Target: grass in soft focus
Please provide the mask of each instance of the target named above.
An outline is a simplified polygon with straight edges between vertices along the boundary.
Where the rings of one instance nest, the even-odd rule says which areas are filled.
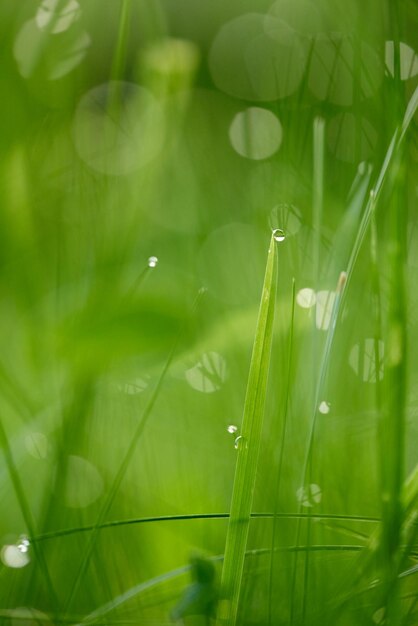
[[[0,116],[0,447],[0,625],[103,625],[336,626],[417,625],[418,403],[417,316],[418,242],[417,220],[418,100],[417,9],[414,0],[359,3],[354,0],[236,0],[203,4],[191,0],[37,1],[22,3],[5,0],[0,7]]]

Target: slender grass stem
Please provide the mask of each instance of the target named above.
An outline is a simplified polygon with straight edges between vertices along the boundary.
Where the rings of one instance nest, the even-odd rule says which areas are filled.
[[[274,548],[276,539],[279,515],[278,509],[282,476],[282,471],[284,456],[284,448],[286,437],[286,431],[289,403],[291,383],[291,375],[293,350],[295,304],[296,288],[295,281],[293,278],[292,285],[292,300],[290,320],[290,326],[287,369],[287,374],[285,398],[285,402],[283,414],[283,421],[281,438],[279,452],[279,466],[277,472],[277,478],[274,492],[275,496],[275,504],[273,518],[273,526],[271,544],[270,572],[269,577],[269,625],[272,621],[274,565]]]
[[[235,626],[238,613],[238,605],[244,566],[245,552],[248,534],[261,438],[273,333],[277,273],[276,250],[276,243],[273,232],[270,244],[255,336],[247,387],[242,426],[242,445],[239,447],[234,482],[221,583],[221,592],[224,598],[217,616],[218,625]]]

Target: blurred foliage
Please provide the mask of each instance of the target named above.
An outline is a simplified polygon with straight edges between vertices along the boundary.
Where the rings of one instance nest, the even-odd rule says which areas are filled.
[[[416,466],[418,398],[417,305],[418,251],[417,210],[418,115],[415,111],[405,136],[384,168],[389,145],[417,88],[417,3],[413,0],[228,0],[111,0],[4,0],[0,5],[0,338],[0,500],[0,623],[16,626],[38,624],[165,624],[176,618],[194,626],[212,621],[224,550],[236,460],[235,437],[239,435],[257,313],[271,228],[282,228],[286,235],[278,250],[278,291],[270,377],[238,620],[239,625],[417,624],[416,537],[389,549],[404,520],[384,504],[385,484],[391,484],[393,500],[400,499],[400,483]],[[368,571],[362,561],[381,518],[384,528],[398,524]],[[339,275],[346,270],[355,242],[361,241],[334,329],[332,312]],[[323,149],[314,138],[314,123],[323,119]],[[362,217],[373,202],[373,221],[362,234]],[[388,173],[376,199],[373,195],[381,169]],[[375,584],[384,571],[393,586]],[[191,552],[210,556],[187,561]]]

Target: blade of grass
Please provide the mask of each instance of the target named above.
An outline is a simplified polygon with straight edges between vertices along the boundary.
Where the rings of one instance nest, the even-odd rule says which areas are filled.
[[[387,577],[395,585],[393,574],[399,572],[399,563],[394,563],[393,556],[399,543],[401,535],[416,519],[418,502],[418,465],[406,482],[402,483],[404,423],[405,417],[405,390],[406,368],[405,356],[406,334],[404,272],[402,254],[404,243],[402,219],[403,207],[395,194],[391,209],[391,233],[389,250],[392,270],[390,306],[388,325],[389,347],[388,389],[385,421],[391,421],[390,431],[391,435],[383,446],[390,454],[389,465],[391,469],[384,469],[384,480],[388,488],[384,493],[385,522],[373,535],[360,557],[355,569],[356,575],[344,585],[353,591],[346,593],[338,594],[331,604],[339,611],[358,591],[358,586],[374,565],[378,554],[381,560],[384,552],[392,555],[390,559],[392,573],[386,571]],[[373,191],[370,196],[350,259],[346,279],[350,280],[358,255],[384,186],[389,177],[394,185],[399,184],[399,170],[404,176],[402,161],[400,157],[407,128],[418,107],[418,97],[414,94],[407,108],[408,113],[402,134],[397,129],[394,134]],[[394,620],[400,619],[395,600],[390,609]],[[386,585],[386,596],[389,601],[389,589],[391,585]],[[387,461],[383,454],[382,465],[386,465]],[[392,434],[395,439],[392,443]]]
[[[105,521],[98,528],[102,529],[114,527],[120,527],[148,523],[210,519],[229,519],[229,513],[199,513],[195,514],[187,514],[159,516]],[[372,523],[377,523],[381,520],[376,517],[348,515],[326,514],[284,513],[285,512],[271,512],[251,513],[251,518],[258,519],[275,519],[273,518],[288,520],[306,519],[310,517],[314,520],[333,520],[357,522]],[[85,532],[89,532],[95,529],[96,525],[90,525],[68,528],[49,532],[31,538],[31,542],[41,542],[61,537]]]
[[[225,601],[221,603],[217,618],[218,624],[234,626],[237,618],[239,597],[244,565],[245,555],[260,446],[272,343],[277,275],[276,244],[273,232],[269,248],[264,281],[249,373],[243,416],[241,439],[242,445],[239,446],[234,481],[229,521],[226,540],[224,564],[222,569],[221,590]]]
[[[313,132],[313,196],[312,200],[313,206],[314,246],[314,256],[313,267],[316,290],[319,290],[321,237],[323,206],[324,162],[325,121],[318,116],[314,121]],[[308,476],[311,472],[312,448],[318,402],[316,390],[319,386],[313,376],[313,393],[314,403],[312,419],[312,425],[310,430],[302,480],[303,487],[309,481]],[[298,569],[298,554],[296,553],[293,562],[290,607],[290,624],[294,623],[296,607],[296,589]],[[302,595],[302,617],[306,612],[306,590],[308,585],[309,569],[309,553],[306,553],[304,565],[304,591]],[[313,328],[314,338],[313,345],[314,361],[318,360],[318,339],[315,327],[315,321],[313,318]],[[296,536],[296,544],[300,542],[302,524],[300,518],[297,523]],[[308,520],[307,530],[309,544],[310,525]]]
[[[282,476],[282,470],[287,421],[291,382],[291,376],[293,349],[294,328],[295,306],[296,292],[295,281],[293,278],[292,285],[292,303],[288,355],[285,405],[283,415],[282,433],[279,454],[279,464],[275,489],[275,495],[273,524],[273,528],[271,542],[270,570],[269,579],[269,624],[271,624],[272,618],[273,590],[274,566],[274,549],[277,530],[278,512],[279,500]]]

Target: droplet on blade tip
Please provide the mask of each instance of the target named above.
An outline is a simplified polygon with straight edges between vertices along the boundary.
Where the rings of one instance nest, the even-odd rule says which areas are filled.
[[[273,230],[273,239],[277,242],[283,242],[285,239],[285,232],[281,229],[277,228]]]

